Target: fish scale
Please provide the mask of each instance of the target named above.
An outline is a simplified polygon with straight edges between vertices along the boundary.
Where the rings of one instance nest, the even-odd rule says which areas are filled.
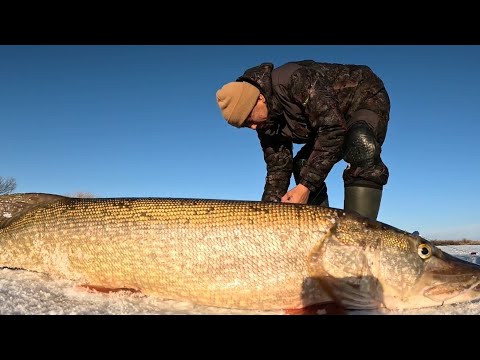
[[[204,305],[246,308],[295,308],[308,305],[302,295],[302,281],[308,277],[308,252],[332,223],[329,219],[336,217],[336,213],[328,208],[310,212],[299,221],[299,206],[280,207],[270,203],[217,200],[141,198],[94,199],[64,198],[27,213],[0,231],[1,247],[0,262],[5,267],[23,268],[77,281],[81,283],[110,288],[132,288],[146,294],[189,301]],[[320,292],[310,302],[324,301],[328,296]],[[298,231],[299,226],[318,230],[311,233]]]
[[[209,306],[228,308],[269,310],[302,308],[310,305],[334,302],[351,309],[369,309],[379,307],[397,309],[433,306],[460,301],[469,301],[479,298],[479,266],[453,257],[443,252],[424,239],[388,225],[337,209],[308,205],[231,200],[156,198],[72,198],[51,194],[31,194],[0,195],[0,266],[40,272],[54,277],[73,280],[80,284],[106,288],[133,289],[148,295]]]

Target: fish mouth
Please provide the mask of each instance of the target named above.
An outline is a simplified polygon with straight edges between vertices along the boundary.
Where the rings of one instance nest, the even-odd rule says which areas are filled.
[[[424,292],[424,296],[433,301],[442,303],[442,305],[473,300],[480,298],[480,281],[474,276],[452,276],[450,277],[445,277],[442,283],[428,288]]]
[[[438,249],[435,254],[425,267],[425,272],[424,277],[419,285],[423,287],[423,296],[431,301],[442,305],[459,303],[476,300],[480,300],[480,266],[476,264],[458,258],[443,252]]]

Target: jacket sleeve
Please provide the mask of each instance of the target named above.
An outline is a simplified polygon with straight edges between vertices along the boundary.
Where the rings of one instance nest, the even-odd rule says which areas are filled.
[[[313,150],[308,159],[300,174],[301,179],[300,183],[309,188],[312,192],[316,192],[331,170],[334,165],[342,158],[343,152],[343,147],[346,131],[346,122],[344,117],[340,110],[339,105],[331,89],[325,84],[320,76],[310,69],[303,68],[295,73],[292,80],[291,95],[295,100],[303,109],[310,122],[315,134]]]
[[[282,196],[287,192],[292,174],[293,170],[292,142],[282,138],[267,135],[261,132],[257,132],[263,152],[266,165],[267,172],[264,189],[261,201],[279,202]]]

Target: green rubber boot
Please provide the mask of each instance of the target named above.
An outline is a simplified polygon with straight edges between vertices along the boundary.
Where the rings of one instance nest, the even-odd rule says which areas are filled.
[[[354,211],[364,216],[376,221],[380,206],[382,194],[382,190],[366,187],[354,186],[345,187],[344,209],[348,211]]]

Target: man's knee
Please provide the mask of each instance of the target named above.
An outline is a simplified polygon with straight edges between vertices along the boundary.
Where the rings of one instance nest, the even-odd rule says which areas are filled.
[[[381,147],[375,137],[371,127],[362,121],[353,125],[349,130],[346,137],[344,149],[344,159],[352,168],[361,167],[366,167],[376,165],[380,160]]]

